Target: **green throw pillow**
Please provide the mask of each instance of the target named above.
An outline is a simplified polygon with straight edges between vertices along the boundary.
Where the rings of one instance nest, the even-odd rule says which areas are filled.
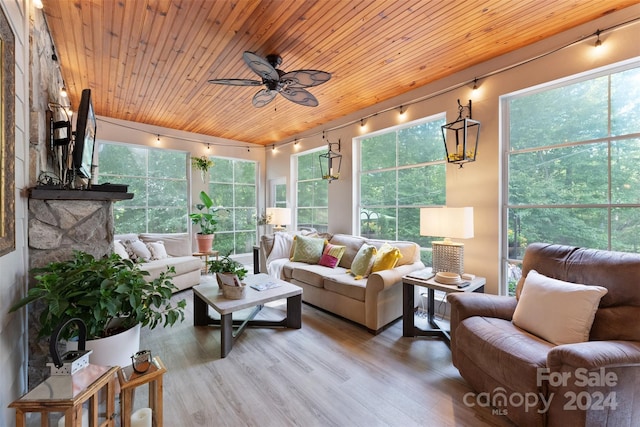
[[[362,279],[363,277],[367,277],[369,273],[377,252],[376,247],[365,243],[360,248],[356,254],[353,261],[349,272],[354,276],[356,280]]]
[[[322,255],[325,243],[325,239],[317,237],[310,237],[299,235],[294,236],[295,245],[292,257],[289,259],[292,261],[303,262],[311,264],[317,264]]]

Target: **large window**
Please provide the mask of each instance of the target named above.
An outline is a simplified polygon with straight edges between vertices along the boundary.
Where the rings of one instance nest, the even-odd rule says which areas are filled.
[[[633,252],[640,252],[640,167],[640,69],[636,63],[632,66],[620,67],[504,97],[502,101],[504,122],[506,123],[507,182],[504,199],[506,266],[506,284],[511,294],[519,275],[519,264],[528,243],[545,242],[593,248]]]
[[[314,151],[296,156],[297,164],[296,196],[297,204],[297,228],[310,227],[314,228],[320,232],[326,232],[328,229],[328,187],[329,183],[321,178],[319,158],[320,151]]]
[[[414,241],[424,248],[430,248],[432,239],[419,236],[419,212],[421,207],[445,204],[446,198],[444,149],[441,130],[441,126],[445,124],[445,116],[441,115],[431,117],[356,139],[360,159],[359,172],[359,234],[371,238]],[[424,251],[423,260],[427,265],[431,265],[430,252]]]
[[[242,254],[251,253],[257,240],[256,207],[256,200],[257,188],[256,184],[257,170],[256,162],[224,158],[212,157],[214,164],[209,170],[210,181],[209,186],[209,192],[215,205],[225,208],[219,212],[219,221],[213,248],[223,253]]]
[[[183,152],[156,149],[132,145],[108,143],[101,142],[99,146],[98,162],[99,164],[98,183],[128,184],[128,192],[134,193],[133,199],[117,202],[114,206],[114,224],[116,233],[169,232],[186,232],[188,228],[187,169],[187,154]]]

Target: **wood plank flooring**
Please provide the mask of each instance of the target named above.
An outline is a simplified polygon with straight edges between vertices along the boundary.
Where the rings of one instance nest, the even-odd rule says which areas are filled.
[[[142,331],[142,347],[161,357],[168,370],[164,377],[164,411],[165,427],[216,426],[511,426],[506,418],[491,414],[490,409],[477,407],[469,408],[463,402],[464,394],[471,391],[452,364],[450,350],[442,340],[431,338],[403,338],[401,320],[375,337],[361,327],[305,304],[302,309],[303,325],[301,330],[248,328],[236,342],[230,354],[225,359],[220,359],[220,332],[216,326],[193,327],[192,290],[184,290],[173,297],[188,300],[185,322],[171,328]],[[286,307],[283,300],[269,306],[264,315],[284,315]],[[135,403],[136,407],[146,406],[146,387],[139,387]]]

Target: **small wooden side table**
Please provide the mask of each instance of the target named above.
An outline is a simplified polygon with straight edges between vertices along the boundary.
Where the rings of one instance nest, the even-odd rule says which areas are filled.
[[[155,427],[163,427],[163,375],[167,370],[160,358],[156,356],[148,371],[142,374],[134,372],[132,365],[119,369],[117,373],[120,386],[121,418],[121,427],[131,427],[131,418],[135,389],[139,386],[146,384],[149,386],[148,403],[153,413],[154,423]]]
[[[441,325],[435,318],[435,291],[439,291],[447,293],[462,292],[484,292],[484,286],[486,283],[486,278],[482,277],[477,277],[469,281],[469,285],[463,288],[459,288],[455,285],[442,284],[436,281],[431,274],[430,268],[425,270],[408,274],[402,278],[403,284],[403,337],[430,336],[434,336],[443,338],[447,344],[450,344],[450,331],[447,325]],[[415,326],[415,317],[414,286],[419,286],[427,288],[427,295],[428,299],[427,308],[427,318],[430,328],[425,329]]]
[[[213,251],[207,252],[196,252],[191,255],[199,257],[201,258],[204,257],[205,262],[204,271],[203,271],[205,274],[208,270],[208,260],[210,256],[215,257],[216,261],[217,259],[218,261],[219,251],[211,250]]]
[[[42,427],[49,427],[49,413],[63,412],[65,417],[65,427],[82,427],[82,412],[84,403],[89,400],[90,425],[100,427],[114,427],[116,414],[115,407],[115,382],[117,367],[107,367],[90,364],[71,376],[51,376],[32,390],[8,406],[16,409],[16,427],[26,427],[26,420],[25,413],[36,412],[40,413]],[[106,393],[105,419],[99,422],[99,392],[104,389]]]

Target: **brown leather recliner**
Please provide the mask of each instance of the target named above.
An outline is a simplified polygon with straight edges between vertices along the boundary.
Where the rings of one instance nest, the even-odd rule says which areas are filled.
[[[609,290],[601,299],[587,342],[554,345],[515,326],[511,321],[518,301],[516,297],[469,293],[450,294],[448,300],[451,304],[451,346],[453,363],[475,392],[465,397],[465,405],[480,405],[490,403],[496,416],[504,415],[520,426],[633,426],[640,420],[640,254],[625,253],[549,244],[536,243],[527,247],[522,266],[522,277],[517,285],[516,296],[520,295],[527,273],[533,269],[546,276],[568,282],[603,286]]]

